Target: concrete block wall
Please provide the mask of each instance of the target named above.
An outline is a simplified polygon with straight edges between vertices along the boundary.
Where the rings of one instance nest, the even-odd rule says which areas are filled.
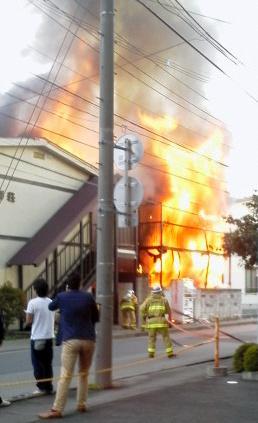
[[[222,320],[237,318],[241,317],[241,290],[235,289],[196,289],[196,296],[194,302],[194,317],[197,319],[204,318],[211,319],[215,316],[217,316]]]

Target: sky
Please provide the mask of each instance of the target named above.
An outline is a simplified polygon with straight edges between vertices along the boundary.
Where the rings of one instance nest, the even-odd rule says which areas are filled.
[[[229,188],[231,195],[238,198],[252,195],[258,186],[258,153],[257,142],[258,88],[258,47],[256,42],[258,35],[257,19],[258,15],[258,2],[251,0],[247,0],[244,4],[240,1],[229,0],[225,1],[221,0],[216,1],[198,0],[197,4],[202,14],[219,18],[225,22],[217,22],[214,28],[216,38],[242,62],[238,66],[225,64],[218,53],[216,57],[216,63],[223,63],[223,69],[227,69],[228,77],[221,76],[216,83],[211,83],[207,88],[207,92],[211,99],[211,110],[219,116],[227,124],[227,128],[232,132],[232,147],[229,158],[229,168],[228,172]],[[185,5],[190,6],[191,0],[186,0]]]
[[[187,38],[194,46],[205,54],[218,67],[214,66],[202,57],[187,44],[173,34],[138,4],[133,0],[118,0],[115,4],[117,9],[116,22],[116,29],[132,43],[150,52],[156,60],[166,67],[168,71],[173,70],[176,77],[192,88],[191,94],[182,84],[173,86],[181,96],[186,97],[223,123],[225,134],[224,143],[230,145],[224,160],[228,164],[227,175],[229,193],[232,197],[239,198],[252,195],[257,187],[258,175],[257,132],[258,100],[258,30],[257,22],[258,12],[258,3],[254,0],[243,2],[239,0],[183,0],[181,4],[200,25],[218,42],[228,51],[227,57],[216,48],[191,29],[181,17],[186,17],[179,4],[172,0],[145,0],[143,2]],[[50,59],[52,51],[57,51],[61,36],[53,37],[55,24],[51,25],[47,14],[51,13],[58,19],[67,24],[58,7],[70,13],[72,4],[79,2],[58,0],[48,1],[35,0],[35,5],[26,0],[10,0],[0,4],[0,49],[1,55],[0,86],[0,112],[9,94],[18,91],[16,83],[23,84],[33,80],[33,75],[46,75],[51,69],[52,63]],[[192,130],[208,132],[206,122],[183,112],[175,107],[171,111],[171,107],[164,99],[157,101],[157,94],[153,93],[151,98],[156,114],[161,109],[163,114],[177,114],[177,118]],[[130,94],[135,101],[145,101],[143,89],[126,83],[119,68],[117,87],[126,96]],[[69,69],[77,60],[74,52],[66,61],[67,68],[58,70],[60,80],[68,81],[71,74]],[[98,2],[79,0],[96,14]],[[130,117],[131,110],[120,98],[117,102],[117,110],[124,109]],[[14,134],[3,130],[6,122],[2,116],[0,123],[1,136]],[[130,52],[128,45],[128,58],[137,64],[137,52]],[[92,54],[90,71],[84,68],[84,72],[92,72],[97,60]],[[90,98],[97,97],[97,87],[90,87]],[[93,15],[86,14],[86,18],[96,27],[97,23]],[[89,126],[97,123],[94,116],[86,122]],[[155,74],[157,70],[149,63],[147,69]],[[21,107],[17,116],[27,116]],[[121,38],[118,44],[120,51],[124,51]],[[199,94],[194,94],[193,90],[202,93],[202,100]],[[133,71],[127,63],[126,71]],[[46,56],[37,54],[37,50],[43,52]],[[152,24],[155,30],[148,32]],[[117,63],[122,64],[117,55]],[[151,102],[148,98],[144,106]],[[163,71],[162,76],[165,82],[165,75]],[[141,23],[146,20],[146,26]]]

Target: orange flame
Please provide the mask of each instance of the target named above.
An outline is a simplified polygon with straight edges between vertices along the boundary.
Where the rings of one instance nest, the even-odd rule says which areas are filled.
[[[223,281],[223,274],[225,270],[225,260],[223,254],[223,234],[226,225],[221,217],[225,212],[227,203],[223,169],[220,162],[223,161],[224,147],[224,139],[222,131],[216,131],[206,139],[193,139],[191,150],[159,143],[153,143],[151,153],[157,156],[164,172],[155,172],[155,182],[158,187],[155,194],[155,199],[162,203],[162,211],[156,212],[149,207],[145,214],[143,209],[140,222],[147,225],[143,236],[143,245],[148,245],[151,250],[160,246],[168,248],[166,254],[162,254],[161,259],[153,262],[153,257],[141,252],[145,269],[152,274],[157,274],[157,268],[162,274],[162,286],[170,285],[172,279],[185,278],[193,279],[196,285],[209,287],[220,286]],[[169,128],[180,136],[181,132],[176,130],[178,126],[175,119],[167,117],[165,121],[140,113],[142,123],[162,132],[169,129],[165,122],[176,122]],[[160,221],[162,223],[155,225],[150,220]],[[157,217],[150,219],[150,217],[156,213]]]
[[[139,264],[137,268],[137,274],[143,274],[143,268],[141,264]]]
[[[150,116],[146,113],[139,111],[138,113],[141,121],[144,125],[151,129],[153,129],[159,132],[170,131],[172,131],[176,129],[178,125],[176,120],[168,115],[165,114],[165,115],[157,117],[152,117]]]

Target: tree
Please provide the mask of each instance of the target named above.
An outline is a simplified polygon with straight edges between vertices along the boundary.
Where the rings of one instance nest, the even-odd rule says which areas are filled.
[[[23,291],[17,288],[14,288],[10,282],[7,282],[0,287],[0,310],[3,312],[5,329],[7,329],[13,322],[14,324],[15,319],[20,319],[22,316],[25,303],[25,299]]]
[[[258,195],[254,194],[248,202],[246,203],[249,213],[238,219],[233,218],[231,215],[226,218],[227,223],[234,225],[235,229],[232,232],[225,234],[224,241],[224,248],[227,254],[236,254],[241,257],[246,268],[252,268],[256,264],[258,264],[258,201]]]

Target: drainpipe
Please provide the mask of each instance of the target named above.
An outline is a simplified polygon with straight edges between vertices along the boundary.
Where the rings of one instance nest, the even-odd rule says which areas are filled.
[[[228,265],[229,263],[228,270],[228,282],[231,289],[232,277],[232,266],[231,253],[228,258]]]
[[[57,259],[58,255],[57,253],[57,249],[55,249],[53,253],[53,264],[54,268],[53,270],[54,276],[53,274],[54,278],[54,284],[55,290],[58,282],[58,263]]]
[[[17,272],[18,270],[18,288],[22,290],[23,292],[23,267],[22,265],[18,265]],[[22,318],[20,318],[19,323],[19,330],[22,331],[23,331],[23,323],[24,323]]]
[[[48,256],[45,260],[45,269],[46,281],[49,285],[49,263]]]
[[[81,220],[80,223],[80,278],[82,283],[84,278],[84,274],[83,267],[84,269],[83,258],[83,251],[84,241],[83,224]]]
[[[118,314],[119,314],[118,303],[118,285],[119,281],[118,260],[118,237],[117,218],[116,213],[114,213],[114,303],[113,318],[114,324],[118,324],[119,319]]]

